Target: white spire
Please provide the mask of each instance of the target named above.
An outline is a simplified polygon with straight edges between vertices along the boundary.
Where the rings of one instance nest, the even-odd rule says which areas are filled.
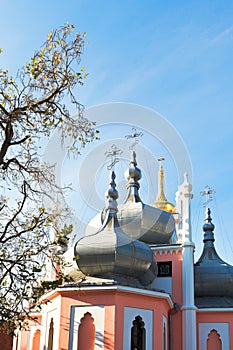
[[[193,197],[192,190],[192,186],[189,182],[188,175],[186,172],[184,175],[184,182],[180,185],[178,186],[178,190],[176,194],[176,210],[178,214],[177,227],[176,226],[177,231],[178,241],[181,242],[192,242],[191,224],[190,205],[191,200]]]

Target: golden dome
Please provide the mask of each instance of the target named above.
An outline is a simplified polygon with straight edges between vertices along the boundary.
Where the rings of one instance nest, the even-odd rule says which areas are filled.
[[[171,202],[157,203],[156,202],[152,205],[160,209],[170,213],[176,213],[176,209],[174,204],[170,203]]]

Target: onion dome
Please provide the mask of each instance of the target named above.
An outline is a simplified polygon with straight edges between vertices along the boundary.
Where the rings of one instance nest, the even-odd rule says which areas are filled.
[[[141,177],[141,172],[137,165],[135,152],[133,152],[128,171],[125,173],[128,181],[127,188],[128,191],[124,203],[119,207],[118,218],[121,229],[129,236],[134,239],[138,239],[148,244],[166,244],[170,242],[175,226],[173,215],[163,210],[144,204],[141,200],[139,194],[139,187],[140,189],[139,181]]]
[[[134,240],[124,234],[119,225],[117,217],[117,203],[118,193],[116,189],[115,178],[115,173],[112,171],[110,185],[106,193],[106,214],[102,226],[97,233],[82,238],[75,244],[75,255],[77,258],[77,263],[79,268],[85,275],[89,275],[95,277],[113,278],[117,280],[122,280],[122,277],[127,279],[129,285],[131,279],[137,279],[141,284],[146,285],[153,281],[157,274],[157,266],[153,259],[153,254],[151,250],[145,243]]]
[[[153,205],[158,208],[165,211],[172,213],[175,213],[176,211],[175,205],[169,202],[168,201],[165,195],[164,190],[164,172],[162,164],[161,163],[159,168],[158,175],[158,192],[155,203]]]
[[[214,225],[210,216],[211,212],[208,207],[206,214],[205,224],[203,225],[204,237],[203,241],[204,245],[202,255],[194,266],[195,284],[195,295],[196,305],[199,307],[233,307],[233,266],[230,265],[222,260],[217,253],[214,246]]]

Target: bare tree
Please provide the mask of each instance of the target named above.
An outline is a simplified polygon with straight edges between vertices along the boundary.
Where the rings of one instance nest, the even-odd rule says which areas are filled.
[[[60,191],[54,182],[52,166],[42,163],[39,153],[41,138],[48,138],[55,129],[59,129],[62,137],[69,137],[72,141],[68,150],[78,155],[80,146],[97,138],[93,123],[82,116],[83,109],[74,94],[74,88],[78,85],[83,85],[83,81],[86,77],[85,69],[78,67],[84,44],[85,33],[74,33],[74,27],[68,23],[62,27],[49,33],[47,39],[40,49],[33,56],[18,72],[14,80],[7,70],[0,70],[0,183],[1,192],[0,205],[0,327],[10,330],[22,325],[28,312],[25,308],[24,301],[29,296],[28,289],[35,284],[43,269],[43,263],[46,257],[51,255],[50,245],[65,245],[71,228],[67,227],[60,231],[55,241],[51,243],[48,231],[52,222],[67,214],[61,211],[55,214],[50,208],[45,208],[43,202],[43,195],[53,195],[54,191]],[[78,112],[75,117],[70,114],[67,104],[75,106]],[[44,292],[51,284],[42,283],[39,288],[40,293]],[[53,258],[57,261],[57,257],[55,253]],[[70,102],[64,103],[64,99]]]

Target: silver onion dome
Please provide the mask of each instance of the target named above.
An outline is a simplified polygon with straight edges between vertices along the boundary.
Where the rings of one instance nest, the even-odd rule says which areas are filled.
[[[141,284],[146,285],[153,281],[157,274],[157,266],[153,259],[153,254],[150,248],[145,243],[134,240],[124,234],[119,225],[116,213],[117,213],[117,203],[118,193],[116,189],[115,178],[115,173],[112,171],[109,189],[106,191],[106,212],[104,221],[97,233],[82,238],[76,243],[74,251],[79,269],[86,275],[97,277],[108,277],[118,279],[117,276],[126,277],[128,280],[133,279],[137,279]]]
[[[138,239],[148,244],[165,244],[169,243],[175,228],[175,222],[172,214],[151,206],[144,204],[140,198],[139,191],[140,186],[139,181],[141,177],[141,172],[137,165],[135,152],[133,152],[131,158],[129,168],[126,173],[126,177],[128,181],[126,198],[123,204],[119,208],[118,214],[117,214],[120,226],[124,232],[133,239]]]
[[[215,227],[212,221],[210,209],[208,207],[206,214],[205,224],[203,225],[204,237],[203,241],[204,243],[203,251],[200,258],[194,265],[195,287],[195,298],[197,306],[202,307],[233,307],[233,266],[230,265],[222,260],[217,253],[214,244],[215,241],[213,232]]]

